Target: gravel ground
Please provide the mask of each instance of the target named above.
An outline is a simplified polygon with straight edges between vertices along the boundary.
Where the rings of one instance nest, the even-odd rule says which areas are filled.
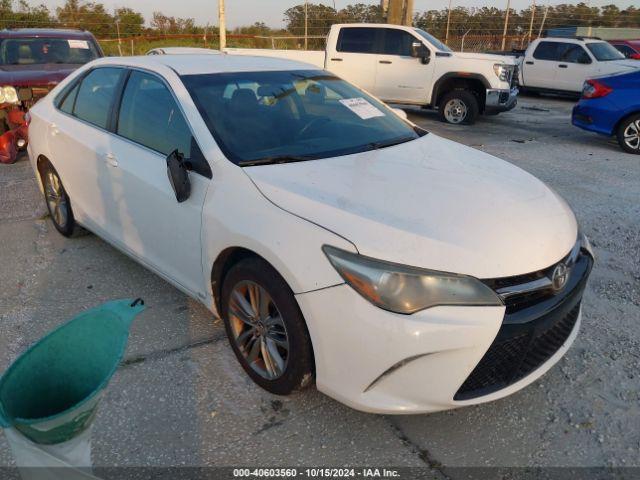
[[[467,472],[456,467],[640,466],[640,158],[622,153],[611,140],[573,128],[569,122],[571,103],[565,100],[523,97],[515,111],[481,119],[474,127],[442,125],[432,111],[408,110],[411,119],[429,130],[508,160],[544,180],[570,202],[598,257],[585,297],[582,332],[565,358],[542,379],[511,397],[492,403],[438,414],[414,416],[375,416],[354,411],[312,390],[286,398],[273,396],[252,385],[236,363],[220,323],[201,306],[91,234],[70,241],[57,234],[48,221],[27,159],[10,166],[0,166],[0,372],[32,342],[81,310],[113,298],[142,296],[150,307],[135,321],[124,366],[117,372],[99,412],[93,434],[93,461],[98,466],[307,465],[384,465],[423,467],[425,475],[437,478],[464,478]],[[4,437],[0,435],[0,466],[13,464]]]

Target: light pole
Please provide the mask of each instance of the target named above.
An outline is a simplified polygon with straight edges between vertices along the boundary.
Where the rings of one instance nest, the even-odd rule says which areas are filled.
[[[448,44],[449,35],[449,31],[451,15],[451,8],[452,0],[449,0],[448,11],[447,21],[445,39],[445,44]]]
[[[218,0],[219,4],[219,50],[226,48],[226,28],[225,9],[224,0]]]
[[[308,48],[308,2],[309,1],[305,0],[304,7],[305,22],[304,27],[304,49],[307,50]]]
[[[506,37],[508,28],[509,15],[510,11],[510,0],[507,0],[507,6],[505,20],[504,28],[503,32],[502,45],[501,50],[505,50],[506,41]]]
[[[532,0],[532,7],[530,25],[528,36],[528,40],[529,44],[531,42],[532,32],[534,21],[535,14],[536,10],[536,5],[535,0]]]

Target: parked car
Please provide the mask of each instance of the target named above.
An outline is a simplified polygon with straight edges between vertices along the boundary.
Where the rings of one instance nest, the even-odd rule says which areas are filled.
[[[587,80],[584,85],[582,97],[578,103],[574,106],[572,114],[572,124],[581,128],[608,136],[615,135],[621,148],[629,153],[640,154],[640,69],[633,72]]]
[[[545,184],[509,163],[422,130],[367,93],[330,73],[299,62],[264,57],[160,55],[94,61],[66,80],[31,110],[29,155],[56,229],[67,237],[82,226],[99,235],[222,317],[233,351],[249,377],[271,393],[286,394],[315,382],[321,391],[359,410],[394,413],[429,412],[484,402],[511,394],[537,379],[564,355],[579,331],[582,294],[593,263],[593,256],[569,206]]]
[[[640,60],[640,39],[638,40],[609,40],[609,44],[610,43],[627,58],[636,60]]]
[[[103,55],[102,51],[92,35],[88,31],[48,29],[13,29],[0,31],[0,163],[12,163],[16,160],[18,150],[25,148],[28,140],[28,131],[25,119],[25,114],[31,106],[50,91],[59,81],[63,79],[79,66]]]
[[[218,50],[206,48],[192,47],[160,47],[149,50],[145,55],[154,55],[177,54],[210,54],[214,55],[222,53]]]
[[[610,44],[602,40],[582,37],[573,37],[569,38],[561,37],[537,38],[527,48],[524,57],[520,58],[519,79],[519,85],[528,91],[559,93],[580,94],[585,80],[589,78],[625,71],[629,71],[640,67],[640,63],[633,60],[628,60]]]
[[[364,89],[389,103],[421,106],[438,109],[441,119],[450,123],[473,123],[479,113],[494,114],[514,108],[517,102],[515,59],[497,55],[455,52],[427,32],[418,28],[383,24],[336,24],[331,27],[324,51],[249,49],[226,49],[229,54],[269,56],[307,62],[330,71]]]

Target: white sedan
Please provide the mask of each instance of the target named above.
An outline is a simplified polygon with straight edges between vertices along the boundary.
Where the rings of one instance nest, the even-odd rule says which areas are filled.
[[[29,154],[56,229],[69,237],[81,226],[94,232],[223,317],[230,343],[243,369],[258,385],[275,394],[286,394],[316,382],[319,390],[359,410],[393,413],[429,412],[489,401],[513,393],[538,378],[563,356],[577,335],[581,316],[581,299],[594,258],[569,206],[542,182],[505,161],[428,133],[407,121],[378,100],[332,74],[306,64],[270,58],[230,56],[161,55],[97,60],[76,71],[31,110]]]

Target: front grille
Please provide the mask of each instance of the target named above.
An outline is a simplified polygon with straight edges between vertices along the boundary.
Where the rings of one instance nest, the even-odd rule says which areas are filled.
[[[487,394],[508,386],[520,380],[538,368],[554,354],[565,342],[574,328],[579,312],[580,304],[577,304],[570,312],[547,330],[538,334],[533,331],[524,332],[512,337],[501,332],[474,370],[457,392],[454,400],[463,400]]]
[[[560,292],[545,290],[531,292],[506,299],[506,312],[503,322],[495,339],[485,354],[454,396],[454,400],[466,400],[483,396],[504,388],[522,379],[537,369],[559,350],[570,335],[575,326],[579,313],[582,296],[593,262],[592,258],[586,253],[580,252],[572,267],[570,276],[564,289]],[[493,286],[503,286],[517,280],[533,281],[546,273],[546,270],[506,280],[495,279],[486,282]]]

